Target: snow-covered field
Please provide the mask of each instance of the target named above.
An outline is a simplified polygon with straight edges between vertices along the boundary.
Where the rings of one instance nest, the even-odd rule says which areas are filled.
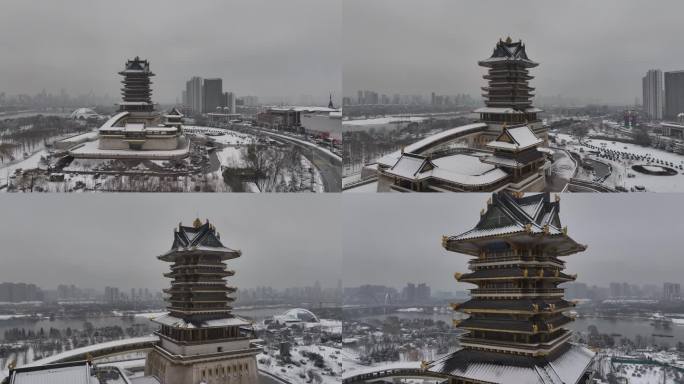
[[[9,177],[18,169],[26,170],[38,168],[41,156],[47,155],[47,151],[43,149],[35,153],[26,159],[4,167],[0,167],[0,186],[1,186],[7,183]]]
[[[574,137],[566,134],[555,134],[558,142],[564,139],[567,143],[564,148],[573,152],[577,153],[586,158],[594,159],[611,165],[613,169],[611,176],[603,183],[611,187],[621,186],[629,190],[638,186],[644,186],[646,191],[657,192],[684,192],[684,176],[679,166],[684,166],[684,156],[651,147],[644,147],[639,145],[595,139],[588,139],[581,146]],[[637,164],[648,165],[658,165],[658,161],[672,164],[671,168],[677,169],[678,175],[664,176],[648,175],[632,170],[632,166]],[[642,159],[626,159],[612,160],[592,155],[588,152],[597,150],[589,147],[585,144],[598,148],[603,153],[610,151],[620,152],[632,155],[643,157]]]
[[[383,117],[364,119],[344,120],[342,125],[351,126],[381,125],[402,122],[419,122],[424,121],[428,119],[428,117],[416,116],[387,116]]]
[[[276,362],[280,352],[276,350],[268,350],[257,355],[258,368],[293,383],[310,382],[308,378],[308,372],[312,372],[321,381],[314,380],[310,383],[333,384],[338,384],[342,373],[341,350],[327,346],[313,345],[298,345],[292,346],[290,351],[291,359],[298,362],[299,366],[292,364],[280,364]],[[311,352],[316,353],[322,356],[325,363],[326,368],[322,369],[314,366],[313,362],[302,355],[301,352]]]
[[[619,377],[626,378],[628,384],[658,384],[662,383],[669,384],[674,384],[681,382],[675,378],[681,379],[682,375],[681,373],[675,373],[673,370],[654,365],[632,364],[625,364],[620,363],[614,364],[615,374]]]

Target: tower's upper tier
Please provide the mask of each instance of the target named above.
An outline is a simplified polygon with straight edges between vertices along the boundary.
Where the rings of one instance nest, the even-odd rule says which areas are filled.
[[[529,68],[538,66],[538,63],[531,60],[528,57],[525,50],[525,45],[521,42],[523,41],[513,42],[509,36],[505,41],[499,40],[491,56],[487,59],[479,61],[478,64],[485,67],[496,67],[513,64],[520,66]]]

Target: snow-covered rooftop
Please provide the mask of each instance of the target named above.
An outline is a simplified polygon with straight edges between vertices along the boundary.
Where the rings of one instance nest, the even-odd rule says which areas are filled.
[[[520,126],[522,127],[506,128],[500,137],[496,140],[488,143],[487,147],[495,149],[513,150],[516,151],[522,150],[533,147],[542,143],[544,141],[537,137],[528,126]],[[501,140],[503,136],[507,136],[510,138],[510,142]]]
[[[386,173],[407,179],[420,180],[431,178],[437,179],[465,186],[472,186],[491,185],[509,176],[506,172],[489,164],[482,163],[478,156],[472,155],[459,154],[440,158],[430,161],[423,159],[419,156],[403,154],[392,168],[385,170]]]
[[[467,350],[461,350],[449,355],[430,364],[429,371],[438,373],[447,374],[480,382],[495,383],[540,384],[557,384],[576,383],[581,377],[592,361],[594,353],[586,348],[578,345],[571,344],[566,350],[550,358],[533,358],[521,356],[506,356],[498,361],[490,354]]]
[[[446,140],[457,139],[462,136],[468,134],[487,129],[487,124],[483,123],[475,123],[452,128],[444,131],[427,137],[405,147],[403,152],[408,153],[421,154],[428,149],[439,143],[441,143]],[[393,166],[401,156],[401,151],[396,151],[384,156],[377,161],[378,163],[387,166]]]
[[[187,321],[181,318],[178,318],[167,314],[150,319],[157,323],[177,328],[195,328],[235,326],[248,326],[252,324],[249,320],[236,316],[228,318],[209,320],[205,320],[201,322],[193,323]]]

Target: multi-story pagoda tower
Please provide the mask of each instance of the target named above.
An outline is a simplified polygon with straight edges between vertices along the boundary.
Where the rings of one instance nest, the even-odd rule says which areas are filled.
[[[518,193],[500,192],[492,195],[475,228],[455,236],[445,236],[442,241],[444,249],[474,257],[469,262],[470,273],[455,273],[457,281],[474,284],[478,287],[471,290],[471,300],[452,306],[470,316],[466,320],[454,323],[467,333],[460,340],[461,349],[426,366],[429,371],[445,375],[457,383],[584,383],[592,376],[588,370],[594,354],[586,348],[570,343],[572,332],[562,327],[573,319],[563,313],[575,305],[563,299],[564,291],[558,284],[574,281],[576,276],[564,273],[565,263],[561,258],[585,250],[587,246],[579,244],[567,235],[567,228],[561,227],[559,197],[552,203],[548,193],[525,196]]]
[[[486,107],[477,109],[475,112],[480,114],[480,120],[494,127],[505,125],[528,124],[533,131],[546,142],[546,134],[537,116],[541,109],[533,107],[531,99],[534,95],[534,88],[530,87],[529,82],[533,78],[529,73],[529,69],[535,67],[539,64],[529,59],[526,53],[525,46],[521,41],[513,42],[509,36],[505,41],[499,40],[491,56],[487,59],[477,62],[480,66],[488,68],[488,73],[483,77],[489,84],[482,89]]]
[[[240,257],[242,252],[225,247],[220,240],[220,235],[208,221],[203,223],[197,218],[191,227],[180,225],[174,232],[174,241],[170,250],[157,258],[172,263],[171,272],[163,275],[172,279],[171,288],[163,291],[168,294],[168,314],[152,319],[162,327],[156,333],[161,340],[148,355],[145,369],[146,375],[156,376],[162,384],[183,384],[203,382],[207,384],[234,383],[244,384],[257,382],[256,355],[261,351],[249,343],[252,336],[251,322],[232,313],[231,303],[234,299],[230,296],[237,288],[227,286],[224,278],[234,275],[234,271],[226,269],[225,261]]]
[[[150,69],[150,63],[146,60],[142,60],[137,56],[132,60],[127,60],[124,70],[118,73],[124,77],[122,81],[123,87],[121,90],[123,101],[118,105],[121,112],[125,111],[132,112],[151,112],[155,109],[151,99],[151,82],[150,77],[155,75]]]

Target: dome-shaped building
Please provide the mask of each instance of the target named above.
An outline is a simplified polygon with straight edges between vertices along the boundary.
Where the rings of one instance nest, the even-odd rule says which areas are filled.
[[[71,113],[69,117],[72,119],[79,120],[86,120],[92,118],[99,118],[103,117],[90,108],[78,108]]]
[[[306,309],[300,308],[296,308],[287,311],[280,315],[274,316],[274,320],[279,323],[285,324],[288,323],[316,323],[320,322],[319,318],[315,314],[310,311]]]

